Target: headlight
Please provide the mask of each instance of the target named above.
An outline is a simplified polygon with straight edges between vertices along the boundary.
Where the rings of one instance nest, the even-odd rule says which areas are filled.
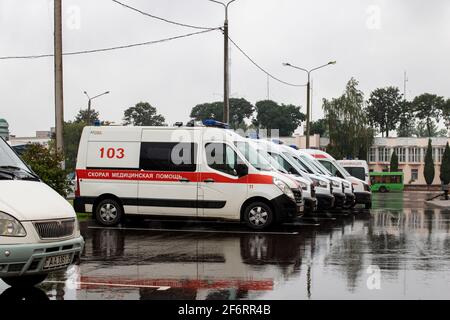
[[[276,178],[274,178],[273,181],[274,184],[286,195],[290,198],[295,201],[295,197],[294,194],[287,184],[280,180]]]
[[[299,182],[300,185],[303,190],[307,190],[308,188],[308,184],[307,184],[303,182]]]
[[[316,179],[314,178],[312,178],[312,180],[314,184],[314,186],[318,187],[327,188],[328,186],[328,185],[325,181]]]
[[[26,231],[18,220],[7,214],[2,212],[0,212],[0,236],[18,237],[22,237],[26,236]]]
[[[336,181],[332,180],[331,181],[333,188],[340,188],[340,183]]]

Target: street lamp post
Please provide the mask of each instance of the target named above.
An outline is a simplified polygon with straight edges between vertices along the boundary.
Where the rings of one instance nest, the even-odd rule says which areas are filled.
[[[97,95],[91,98],[85,90],[84,93],[88,98],[87,118],[87,124],[90,125],[91,123],[91,118],[90,114],[91,108],[91,101],[99,97],[110,93],[111,92],[107,91],[103,93]]]
[[[336,61],[330,61],[330,62],[324,65],[309,70],[299,67],[292,65],[289,63],[283,63],[284,66],[292,67],[293,68],[306,72],[308,77],[307,88],[307,99],[306,130],[306,148],[309,149],[310,145],[310,112],[311,112],[310,108],[311,102],[310,91],[311,85],[310,83],[311,73],[316,70],[323,68],[327,66],[336,64]]]
[[[229,64],[228,31],[228,6],[236,0],[232,0],[226,3],[223,3],[219,1],[213,0],[208,1],[219,4],[223,6],[225,10],[225,17],[223,30],[224,36],[224,106],[223,119],[224,123],[229,123]]]

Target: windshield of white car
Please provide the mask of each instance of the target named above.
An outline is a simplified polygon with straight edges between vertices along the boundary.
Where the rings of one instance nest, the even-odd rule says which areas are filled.
[[[305,171],[310,174],[316,174],[316,170],[312,168],[308,165],[304,163],[299,159],[293,156],[288,152],[286,152],[282,153],[292,161],[296,163]]]
[[[25,164],[9,146],[4,140],[0,138],[0,172],[1,174],[0,179],[8,179],[8,177],[13,177],[9,179],[32,180],[40,180]]]
[[[258,149],[258,153],[267,161],[269,162],[274,169],[283,173],[289,173],[280,165],[281,164],[277,161],[265,151]]]
[[[336,161],[334,160],[333,159],[332,163],[344,176],[345,177],[349,177],[351,176],[349,172]]]
[[[310,165],[315,167],[321,174],[328,176],[332,176],[330,172],[319,162],[311,159],[306,156],[302,155],[301,154],[300,158]]]
[[[252,146],[247,142],[243,141],[236,141],[235,144],[240,152],[241,152],[250,164],[258,170],[263,171],[274,171],[274,169],[268,161]]]

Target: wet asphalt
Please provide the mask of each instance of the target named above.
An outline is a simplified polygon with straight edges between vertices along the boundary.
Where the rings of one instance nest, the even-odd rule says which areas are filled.
[[[433,194],[416,192],[373,194],[373,210],[357,209],[345,212],[322,213],[316,218],[303,218],[296,222],[276,227],[266,232],[253,232],[241,224],[220,222],[131,220],[117,228],[103,228],[90,221],[81,222],[82,233],[86,241],[86,247],[80,265],[73,266],[66,271],[51,274],[44,283],[33,289],[18,292],[0,281],[0,300],[13,297],[38,300],[53,299],[61,300],[124,299],[138,300],[159,299],[387,299],[450,299],[450,211],[429,207],[423,202]]]

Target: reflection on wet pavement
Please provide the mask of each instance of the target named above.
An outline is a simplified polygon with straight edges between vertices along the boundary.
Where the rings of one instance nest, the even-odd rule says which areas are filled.
[[[432,299],[450,299],[450,212],[426,207],[423,201],[430,195],[425,193],[374,194],[374,208],[370,211],[360,209],[349,215],[322,215],[318,220],[304,219],[301,223],[278,227],[269,233],[252,233],[240,225],[223,223],[219,224],[192,222],[160,222],[136,221],[125,224],[124,229],[108,229],[96,227],[92,221],[81,226],[87,243],[81,265],[71,267],[68,271],[53,274],[39,288],[23,293],[10,289],[0,280],[0,298],[53,299]]]

